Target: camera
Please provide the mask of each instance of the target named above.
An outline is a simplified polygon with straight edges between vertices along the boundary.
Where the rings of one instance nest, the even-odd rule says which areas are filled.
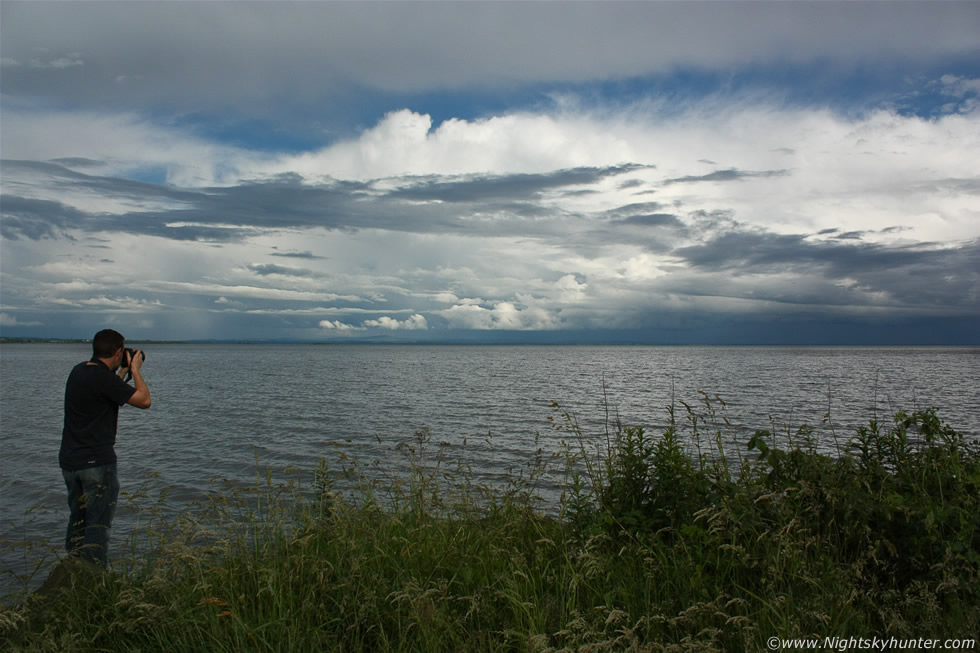
[[[124,381],[128,382],[133,378],[132,371],[129,369],[132,361],[137,351],[130,348],[124,348],[124,359],[121,366],[127,370]],[[140,350],[141,360],[145,360],[146,357],[144,352]]]
[[[137,350],[130,348],[124,348],[124,356],[123,367],[128,367],[131,363],[131,362],[137,351]],[[141,360],[146,360],[145,352],[141,351],[140,350]]]

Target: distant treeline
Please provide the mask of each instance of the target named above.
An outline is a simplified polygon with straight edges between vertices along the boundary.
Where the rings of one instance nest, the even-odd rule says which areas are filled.
[[[0,337],[0,343],[45,343],[68,344],[87,343],[92,341],[89,339],[71,339],[49,338],[21,337]]]
[[[11,344],[86,344],[91,343],[91,339],[52,338],[36,337],[10,337],[0,336],[0,343]],[[202,341],[167,341],[145,340],[127,340],[128,343],[169,344],[189,344]]]

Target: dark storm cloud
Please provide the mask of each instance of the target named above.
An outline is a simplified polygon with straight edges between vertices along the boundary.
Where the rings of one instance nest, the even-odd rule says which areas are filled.
[[[626,180],[619,184],[619,189],[624,190],[632,188],[637,188],[642,186],[646,183],[642,180],[638,179],[630,179]]]
[[[858,230],[845,232],[841,232],[839,228],[829,228],[818,231],[816,235],[821,236],[828,236],[835,234],[834,238],[841,240],[860,240],[871,234],[879,234],[886,235],[899,233],[903,231],[907,231],[909,227],[897,226],[893,226],[878,230]]]
[[[903,248],[888,248],[876,245],[857,246],[823,242],[814,243],[807,241],[805,235],[793,234],[786,235],[757,230],[753,231],[739,230],[721,234],[702,244],[680,248],[674,252],[696,267],[718,270],[734,270],[751,268],[757,270],[787,269],[799,266],[826,265],[838,265],[848,268],[867,266],[908,264],[928,254],[928,250],[921,251]]]
[[[56,179],[63,188],[99,197],[170,206],[120,214],[81,211],[53,201],[32,200],[8,194],[3,195],[4,233],[12,239],[21,236],[34,239],[53,236],[72,228],[90,232],[115,231],[150,235],[177,240],[236,241],[254,234],[256,230],[319,227],[330,229],[382,229],[423,233],[466,229],[468,233],[530,233],[519,223],[555,216],[555,211],[536,202],[544,193],[575,189],[648,166],[629,164],[615,166],[561,170],[550,173],[453,177],[397,178],[395,190],[380,190],[377,182],[329,180],[317,185],[305,184],[297,174],[282,175],[267,181],[243,183],[235,186],[189,190],[113,177],[89,175],[50,162],[4,161],[5,170],[21,176],[39,175]],[[625,217],[654,205],[647,203],[620,210],[618,215]]]
[[[192,215],[202,215],[194,211],[151,211],[135,213],[113,214],[87,212],[67,206],[57,201],[30,199],[4,193],[0,198],[0,233],[6,238],[13,240],[23,237],[35,240],[47,238],[63,237],[68,230],[75,229],[94,233],[107,231],[158,236],[178,240],[228,241],[239,240],[253,233],[254,229],[243,227],[210,226],[206,224],[187,226],[171,226],[171,222],[185,219]]]
[[[520,174],[473,176],[458,178],[430,177],[389,193],[390,197],[417,201],[472,202],[498,199],[536,199],[546,192],[597,183],[605,178],[652,167],[635,164],[626,164],[609,167],[583,167],[538,174]]]
[[[56,201],[31,199],[3,194],[0,198],[0,233],[5,239],[16,240],[23,237],[35,240],[57,236],[63,229],[83,223],[86,217],[85,213]]]
[[[3,228],[8,237],[15,238],[19,235],[34,239],[52,236],[65,229],[75,228],[90,232],[115,231],[151,235],[180,240],[239,240],[254,233],[255,229],[320,226],[335,228],[357,226],[356,193],[368,189],[363,183],[334,182],[318,187],[302,186],[295,175],[284,175],[271,181],[189,191],[162,185],[104,176],[87,175],[53,163],[22,161],[3,161],[2,166],[5,177],[39,175],[56,180],[64,193],[81,192],[96,197],[119,199],[135,202],[170,205],[168,209],[154,209],[119,214],[78,210],[53,201],[32,200],[6,193],[2,195]]]
[[[676,215],[667,213],[657,213],[653,214],[635,215],[618,221],[622,224],[642,226],[655,227],[663,226],[678,227],[683,227],[683,224]]]
[[[969,298],[980,279],[980,241],[940,246],[932,243],[918,243],[914,245],[887,245],[858,242],[810,242],[802,235],[787,235],[758,231],[735,231],[722,234],[702,244],[675,249],[673,254],[682,258],[694,269],[728,275],[793,273],[854,286],[864,291],[887,293],[889,299],[910,305],[955,306],[976,310],[976,306],[969,306]]]
[[[92,168],[104,166],[106,162],[80,157],[65,157],[61,158],[52,159],[51,162],[60,165],[70,167],[92,167]]]
[[[727,209],[718,209],[709,211],[701,209],[697,209],[689,213],[689,217],[699,228],[707,230],[711,232],[719,232],[725,230],[732,230],[740,228],[739,224],[735,219],[735,215],[734,211]]]
[[[664,204],[657,202],[644,202],[640,203],[633,203],[625,205],[606,211],[604,217],[615,220],[618,220],[630,217],[634,215],[652,213],[656,212],[664,208]]]
[[[672,227],[678,229],[685,229],[685,224],[674,214],[660,211],[665,206],[658,202],[646,202],[629,204],[606,211],[602,217],[609,219],[616,224],[650,227]]]
[[[309,251],[305,251],[301,252],[273,252],[269,255],[277,257],[297,258],[304,259],[322,259],[326,257],[318,256]]]
[[[90,193],[94,196],[101,196],[130,199],[140,201],[159,201],[172,202],[193,201],[198,193],[191,191],[185,191],[169,186],[138,181],[112,176],[91,175],[79,172],[59,163],[49,162],[5,159],[0,162],[0,173],[6,181],[5,186],[11,185],[8,180],[33,176],[42,176],[56,180],[60,188],[66,191],[71,190]],[[88,158],[83,166],[95,165]]]
[[[295,268],[271,264],[252,264],[247,266],[249,270],[261,276],[276,275],[303,277],[310,277],[314,275],[312,271],[305,269]]]
[[[677,178],[669,179],[663,182],[666,185],[678,183],[707,182],[716,182],[735,181],[752,178],[767,178],[785,176],[789,174],[789,170],[755,171],[744,171],[733,169],[726,169],[713,172],[705,175],[695,176],[688,176]]]

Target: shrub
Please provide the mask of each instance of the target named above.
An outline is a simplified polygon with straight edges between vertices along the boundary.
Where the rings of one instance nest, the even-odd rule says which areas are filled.
[[[539,449],[528,471],[499,489],[473,485],[464,466],[450,464],[446,446],[431,455],[430,434],[424,429],[398,448],[409,464],[403,476],[370,477],[344,454],[319,467],[308,494],[296,484],[274,484],[268,474],[242,492],[221,488],[197,511],[146,525],[149,552],[120,564],[116,572],[69,578],[71,590],[28,596],[22,605],[0,608],[0,640],[12,651],[26,650],[555,651],[559,650],[718,651],[765,650],[767,637],[969,637],[980,630],[980,452],[930,411],[897,414],[891,425],[870,422],[837,457],[818,452],[805,426],[781,449],[771,431],[757,431],[731,466],[718,431],[714,456],[684,449],[706,422],[688,405],[687,432],[672,419],[659,438],[640,427],[614,427],[595,438],[587,437],[567,411],[557,425],[575,438],[565,449],[565,481],[560,511],[541,510],[535,496],[545,458]],[[341,493],[334,483],[354,481]]]

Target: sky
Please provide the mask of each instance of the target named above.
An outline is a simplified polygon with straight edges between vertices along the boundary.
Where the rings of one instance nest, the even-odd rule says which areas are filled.
[[[315,2],[27,2],[0,0],[0,337],[86,338],[109,326],[130,339],[522,343],[751,344],[980,344],[980,2]]]

